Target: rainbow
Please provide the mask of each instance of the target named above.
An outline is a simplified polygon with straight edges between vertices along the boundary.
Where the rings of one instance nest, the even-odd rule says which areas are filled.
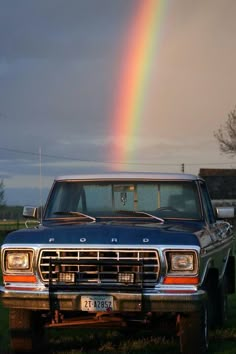
[[[119,72],[118,93],[115,98],[112,130],[115,136],[114,148],[112,150],[112,159],[114,169],[122,169],[122,163],[128,163],[131,159],[135,150],[135,141],[144,117],[144,111],[148,87],[157,49],[160,39],[161,25],[166,6],[168,0],[137,0],[135,7],[134,16],[132,20],[123,52],[126,54],[122,57],[121,72]]]

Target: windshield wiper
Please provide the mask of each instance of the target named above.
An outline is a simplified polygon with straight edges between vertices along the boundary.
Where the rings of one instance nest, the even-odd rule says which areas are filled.
[[[165,222],[164,219],[161,218],[146,212],[142,211],[125,210],[117,210],[116,212],[120,214],[122,214],[128,216],[138,216],[136,215],[146,216],[157,220],[161,223],[164,223]]]
[[[89,219],[93,222],[96,222],[96,218],[92,216],[85,214],[81,212],[75,211],[59,211],[55,212],[52,214],[56,215],[74,216],[75,217],[83,217]]]

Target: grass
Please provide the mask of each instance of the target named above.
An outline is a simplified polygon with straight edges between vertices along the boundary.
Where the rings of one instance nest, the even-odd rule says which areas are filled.
[[[25,227],[25,222],[23,221],[9,220],[3,221],[5,220],[1,220],[0,223],[0,230],[3,231],[7,231],[16,230],[20,228]]]
[[[174,354],[179,353],[179,346],[177,338],[169,338],[156,335],[147,331],[142,330],[137,331],[131,335],[129,331],[105,330],[94,330],[74,329],[52,329],[48,330],[49,344],[49,350],[50,354],[113,354],[163,354]],[[209,354],[235,354],[236,332],[236,295],[229,295],[229,316],[226,325],[223,329],[212,331],[210,333],[210,337]],[[2,307],[0,301],[0,354],[5,354],[10,353],[9,346],[8,315],[8,310]],[[0,233],[0,245],[5,232]],[[1,273],[0,275],[0,284],[1,282]]]
[[[3,308],[0,301],[0,354],[6,354],[9,346],[9,342],[8,323],[8,310]]]
[[[176,353],[176,345],[175,341],[159,337],[150,336],[138,332],[130,338],[128,335],[117,331],[107,331],[103,330],[95,331],[82,331],[82,330],[66,335],[66,330],[63,330],[63,341],[59,333],[50,340],[51,353],[60,354],[68,353],[72,354],[95,354],[99,353],[106,354],[120,353],[125,354],[131,353],[135,354],[150,353],[157,353],[157,347],[159,353]]]
[[[49,346],[50,348],[50,353],[57,354],[95,354],[99,353],[106,354],[148,354],[157,353],[173,354],[179,353],[179,345],[178,338],[170,338],[156,335],[148,331],[140,330],[130,335],[130,332],[121,331],[123,332],[107,330],[89,330],[64,329],[62,337],[60,330],[51,330]],[[209,354],[235,354],[236,332],[236,295],[231,295],[229,298],[229,317],[226,326],[222,329],[209,332],[210,334]]]
[[[0,240],[2,239],[2,235],[5,233],[16,230],[21,229],[26,227],[26,221],[24,220],[7,220],[5,221],[1,220],[0,223]],[[27,222],[28,227],[34,227],[38,225],[38,221],[32,220],[31,220]]]

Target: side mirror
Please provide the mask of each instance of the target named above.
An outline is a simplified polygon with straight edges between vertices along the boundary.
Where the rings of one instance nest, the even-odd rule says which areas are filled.
[[[38,217],[38,208],[29,206],[25,206],[23,209],[23,217],[33,219],[37,219]]]
[[[235,213],[235,208],[233,207],[216,207],[216,217],[219,219],[230,219],[235,217],[236,216]]]

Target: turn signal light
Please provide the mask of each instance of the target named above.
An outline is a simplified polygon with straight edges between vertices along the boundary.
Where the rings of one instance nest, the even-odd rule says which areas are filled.
[[[184,284],[193,285],[197,285],[199,282],[199,278],[197,277],[165,277],[164,281],[162,282],[165,284],[179,284],[186,285]]]
[[[15,282],[26,283],[36,283],[37,281],[36,277],[33,275],[4,275],[3,278],[4,282],[7,283]]]

